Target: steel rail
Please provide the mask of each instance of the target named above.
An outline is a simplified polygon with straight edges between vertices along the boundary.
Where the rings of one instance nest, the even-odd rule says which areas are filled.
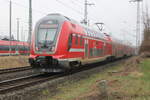
[[[59,74],[57,75],[50,75],[46,77],[42,77],[46,74],[36,74],[38,75],[34,75],[18,78],[14,79],[0,82],[0,94],[4,94],[8,92],[17,90],[27,87],[32,86],[32,85],[47,81],[53,79],[57,78],[58,77],[63,76]]]
[[[52,80],[52,79],[56,79],[57,78],[66,76],[72,74],[84,71],[89,70],[93,68],[96,68],[96,66],[99,67],[101,67],[102,70],[109,67],[116,65],[116,64],[122,62],[119,60],[115,60],[114,62],[110,63],[106,62],[108,63],[105,62],[99,65],[98,63],[98,65],[94,65],[93,67],[90,66],[88,69],[86,65],[83,69],[81,69],[70,71],[67,73],[51,74],[40,74],[32,75],[24,77],[22,77],[14,79],[4,81],[0,82],[0,94],[4,94],[10,92],[22,89],[28,87],[30,87],[36,84],[37,86],[37,84]]]
[[[11,73],[19,71],[23,71],[28,70],[33,68],[30,66],[24,66],[26,67],[22,67],[12,68],[0,69],[0,74]]]

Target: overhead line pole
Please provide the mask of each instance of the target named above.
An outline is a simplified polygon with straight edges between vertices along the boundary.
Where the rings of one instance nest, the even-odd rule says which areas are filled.
[[[85,0],[85,6],[84,11],[85,9],[84,14],[84,24],[87,25],[87,21],[88,23],[87,18],[88,13],[87,10],[87,0]]]
[[[83,22],[86,26],[88,23],[88,6],[95,5],[94,3],[89,3],[87,2],[89,1],[85,0],[84,7],[85,5],[84,10],[84,18]]]
[[[11,47],[11,40],[12,28],[12,1],[10,0],[9,11],[9,39],[10,37],[9,42],[9,56],[11,56],[11,50],[12,52]]]
[[[32,0],[29,0],[29,29],[28,36],[29,34],[28,39],[29,45],[31,45],[31,41],[32,29]]]
[[[140,17],[141,19],[140,14],[140,2],[144,1],[142,0],[133,0],[129,2],[137,2],[137,16],[136,29],[136,49],[137,49],[136,53],[138,54],[140,44],[141,38],[140,25]]]
[[[20,30],[19,31],[20,26],[19,23],[20,25],[19,18],[17,18],[17,41],[19,41],[19,32]]]
[[[19,43],[19,18],[17,18],[17,40]],[[19,44],[17,44],[17,53],[20,53],[18,52],[19,50]]]
[[[141,36],[140,32],[141,34],[140,29],[140,0],[137,0],[137,26],[135,27],[137,27],[136,31],[137,35],[137,49],[139,52],[140,40],[140,34]]]

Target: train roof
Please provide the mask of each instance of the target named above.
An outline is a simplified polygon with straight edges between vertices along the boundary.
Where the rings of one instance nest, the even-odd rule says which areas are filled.
[[[120,40],[116,38],[112,37],[112,42],[116,44],[124,45],[128,46],[126,45],[129,45],[133,47],[133,44],[131,42]]]
[[[40,22],[44,20],[53,19],[55,19],[61,22],[68,21],[70,21],[74,23],[78,23],[78,22],[74,20],[62,15],[58,13],[51,13],[53,14],[49,14],[43,18],[38,22]]]
[[[91,31],[95,31],[97,30],[94,30],[91,28],[85,25],[80,23],[73,19],[65,16],[58,13],[51,13],[53,14],[48,14],[45,18],[55,17],[53,18],[63,21],[69,21],[75,24],[77,24],[81,26],[86,29],[93,30]],[[101,32],[99,32],[99,33],[100,33]],[[97,32],[98,32],[98,31],[97,31]]]
[[[74,24],[81,25],[79,26],[83,27],[85,32],[88,33],[90,34],[87,34],[98,38],[104,39],[108,36],[103,33],[99,31],[95,30],[91,28],[76,21],[75,20],[65,16],[58,13],[51,13],[53,14],[49,14],[40,20],[39,22],[44,21],[42,20],[54,19],[58,20],[60,23],[66,21],[68,21]],[[98,36],[93,36],[96,35]]]

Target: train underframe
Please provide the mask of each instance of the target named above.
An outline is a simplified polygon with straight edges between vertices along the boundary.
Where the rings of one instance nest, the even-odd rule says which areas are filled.
[[[82,66],[80,65],[82,64],[77,61],[70,61],[67,59],[62,59],[60,60],[52,58],[54,57],[48,56],[40,56],[34,59],[32,58],[29,58],[29,62],[32,67],[35,68],[36,71],[49,73],[50,72],[62,72],[67,71],[73,68],[73,67],[77,67]]]
[[[37,57],[35,59],[31,58],[29,58],[29,62],[32,67],[35,68],[36,71],[48,73],[52,72],[56,73],[57,72],[62,72],[69,71],[71,69],[82,66],[82,65],[81,61],[77,60],[73,59],[75,60],[63,59],[60,60],[56,59],[52,58],[54,57],[48,56],[41,56]],[[105,60],[109,62],[110,62],[117,58],[127,57],[129,56],[125,55],[121,57],[110,56],[105,59],[101,60],[103,61]]]

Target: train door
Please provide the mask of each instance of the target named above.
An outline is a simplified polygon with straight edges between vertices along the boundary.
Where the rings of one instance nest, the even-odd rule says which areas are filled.
[[[89,49],[88,46],[88,39],[85,39],[85,55],[84,53],[85,59],[88,58]]]
[[[103,56],[106,56],[106,51],[107,49],[106,42],[104,42],[103,47]]]
[[[103,43],[106,43],[101,41],[99,45],[100,45],[100,51],[99,56],[104,56],[105,48],[105,44]]]

